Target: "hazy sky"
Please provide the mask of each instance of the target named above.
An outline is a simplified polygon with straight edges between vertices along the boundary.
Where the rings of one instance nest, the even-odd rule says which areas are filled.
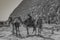
[[[7,20],[9,16],[12,12],[18,5],[20,3],[21,3],[22,0],[0,0],[0,21],[6,21]]]

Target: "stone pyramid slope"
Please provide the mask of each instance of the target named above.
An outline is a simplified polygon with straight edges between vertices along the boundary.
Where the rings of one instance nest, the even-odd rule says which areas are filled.
[[[25,14],[31,13],[29,14],[33,14],[33,16],[36,14],[41,14],[42,12],[42,8],[43,10],[44,5],[51,5],[48,3],[51,3],[56,0],[49,0],[51,1],[45,0],[24,0],[21,2],[22,3],[18,5],[11,14],[10,17],[14,17],[21,16],[23,18],[21,19],[26,19],[27,17],[27,15]],[[48,10],[49,7],[46,7],[46,10]],[[45,11],[47,12],[49,11]]]
[[[37,8],[39,6],[40,7],[39,5],[41,5],[42,2],[43,2],[43,0],[23,0],[20,5],[20,4],[15,8],[15,10],[11,13],[11,15],[9,16],[14,17],[14,16],[16,17],[16,16],[22,16],[23,19],[23,16],[25,17],[27,13],[28,14],[28,13],[32,13],[33,10],[36,11],[34,13],[37,13],[38,8]],[[22,15],[24,15],[22,16]]]

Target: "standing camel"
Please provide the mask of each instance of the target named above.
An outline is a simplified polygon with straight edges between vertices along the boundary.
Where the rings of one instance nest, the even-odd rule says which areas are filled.
[[[21,37],[19,27],[21,26],[21,22],[22,22],[20,17],[16,17],[14,20],[13,25],[13,33],[15,28],[16,32],[16,36],[18,36],[18,32]]]
[[[27,34],[29,35],[28,26],[29,28],[33,27],[33,32],[36,31],[35,22],[35,21],[30,14],[27,15],[30,17],[23,22],[26,26],[27,30]]]

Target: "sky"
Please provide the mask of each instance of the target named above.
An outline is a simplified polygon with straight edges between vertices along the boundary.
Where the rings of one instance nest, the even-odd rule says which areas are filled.
[[[22,0],[0,0],[0,21],[4,21],[8,20],[8,18],[15,8],[20,4]]]

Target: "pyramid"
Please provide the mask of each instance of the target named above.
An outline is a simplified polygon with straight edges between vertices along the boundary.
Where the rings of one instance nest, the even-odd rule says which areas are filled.
[[[27,14],[31,14],[33,16],[37,14],[41,14],[43,11],[44,6],[49,4],[50,3],[51,3],[56,0],[23,0],[14,10],[11,14],[10,17],[14,17],[21,16],[22,20],[25,20],[27,17],[28,19]],[[48,10],[49,8],[47,7],[45,8],[47,11],[44,12],[47,12]]]

